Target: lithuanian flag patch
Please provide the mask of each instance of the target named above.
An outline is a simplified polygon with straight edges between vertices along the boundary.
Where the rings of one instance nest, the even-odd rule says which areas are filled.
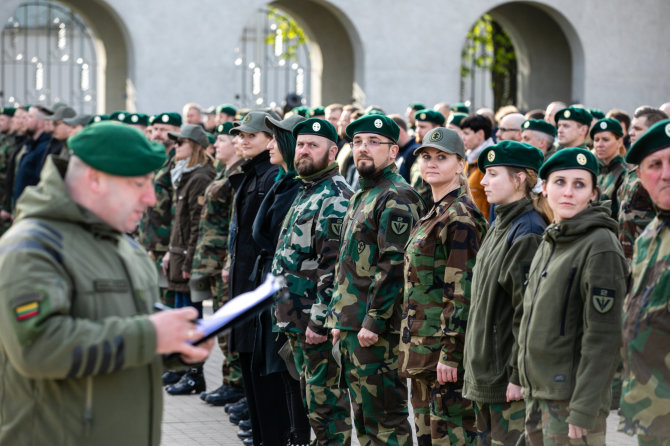
[[[14,300],[13,305],[15,316],[17,321],[23,321],[36,316],[40,313],[40,308],[41,302],[44,296],[43,293],[29,293],[31,294],[24,295]]]

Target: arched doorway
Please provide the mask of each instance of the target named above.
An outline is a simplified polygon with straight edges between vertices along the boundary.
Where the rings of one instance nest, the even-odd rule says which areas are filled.
[[[516,55],[516,105],[522,109],[542,108],[555,99],[569,103],[582,102],[584,95],[584,57],[582,45],[576,31],[560,12],[548,6],[534,2],[515,2],[502,3],[486,13],[502,27],[511,40]],[[463,99],[468,99],[476,106],[493,106],[492,93],[481,94],[481,88],[474,88],[475,98],[467,91],[462,91]],[[485,82],[491,80],[482,73]]]

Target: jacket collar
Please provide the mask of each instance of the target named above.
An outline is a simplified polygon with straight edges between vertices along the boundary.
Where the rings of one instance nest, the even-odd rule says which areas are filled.
[[[328,166],[324,169],[320,171],[306,177],[300,177],[302,176],[295,177],[298,179],[307,187],[317,184],[321,182],[326,179],[333,177],[339,173],[339,167],[337,163],[333,162]]]

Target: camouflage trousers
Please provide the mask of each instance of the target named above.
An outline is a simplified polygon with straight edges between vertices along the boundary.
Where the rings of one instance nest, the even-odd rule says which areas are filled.
[[[340,337],[340,346],[342,365],[341,371],[350,392],[357,435],[361,445],[391,445],[395,446],[412,444],[412,434],[409,422],[407,384],[406,379],[398,377],[398,358],[399,334],[387,334],[380,336],[378,342],[369,347],[360,347],[356,332],[342,331]]]
[[[459,382],[440,385],[437,381],[436,373],[431,373],[431,377],[423,376],[411,378],[411,399],[418,442],[418,446],[443,445],[465,446],[474,445],[476,441],[475,414],[472,402],[462,397],[463,382]]]
[[[293,355],[296,368],[300,374],[300,384],[304,406],[305,406],[310,424],[314,432],[318,445],[343,445],[347,446],[351,444],[351,409],[348,390],[339,388],[339,367],[334,359],[330,340],[320,344],[306,344],[304,334],[286,333]]]
[[[595,428],[588,431],[587,435],[579,439],[569,439],[568,434],[569,428],[566,420],[569,414],[568,407],[570,401],[559,401],[535,399],[527,399],[526,404],[526,418],[525,422],[526,438],[526,443],[532,446],[552,446],[575,445],[605,446],[606,417],[602,416],[597,420]]]
[[[642,435],[638,435],[638,446],[670,446],[670,438],[662,438],[650,436]]]
[[[223,354],[222,370],[223,384],[228,386],[239,387],[243,387],[242,370],[238,353],[229,351],[229,334],[218,337],[218,344],[220,349]],[[216,296],[213,300],[213,311],[215,312],[229,300],[228,291],[228,285],[222,281],[220,275],[212,276],[212,283],[211,287],[213,296]]]
[[[476,424],[478,435],[478,446],[503,445],[515,445],[524,432],[525,404],[523,400],[520,401],[497,403],[486,403],[474,402],[474,408],[476,415]]]

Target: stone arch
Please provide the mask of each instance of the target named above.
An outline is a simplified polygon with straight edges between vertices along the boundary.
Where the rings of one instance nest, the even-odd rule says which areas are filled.
[[[311,42],[310,49],[312,68],[311,96],[313,105],[324,105],[337,102],[342,103],[349,103],[353,100],[363,102],[362,46],[357,32],[348,18],[340,9],[325,1],[283,0],[278,0],[269,4],[290,14],[305,31]],[[334,39],[333,36],[340,36],[340,39]]]

